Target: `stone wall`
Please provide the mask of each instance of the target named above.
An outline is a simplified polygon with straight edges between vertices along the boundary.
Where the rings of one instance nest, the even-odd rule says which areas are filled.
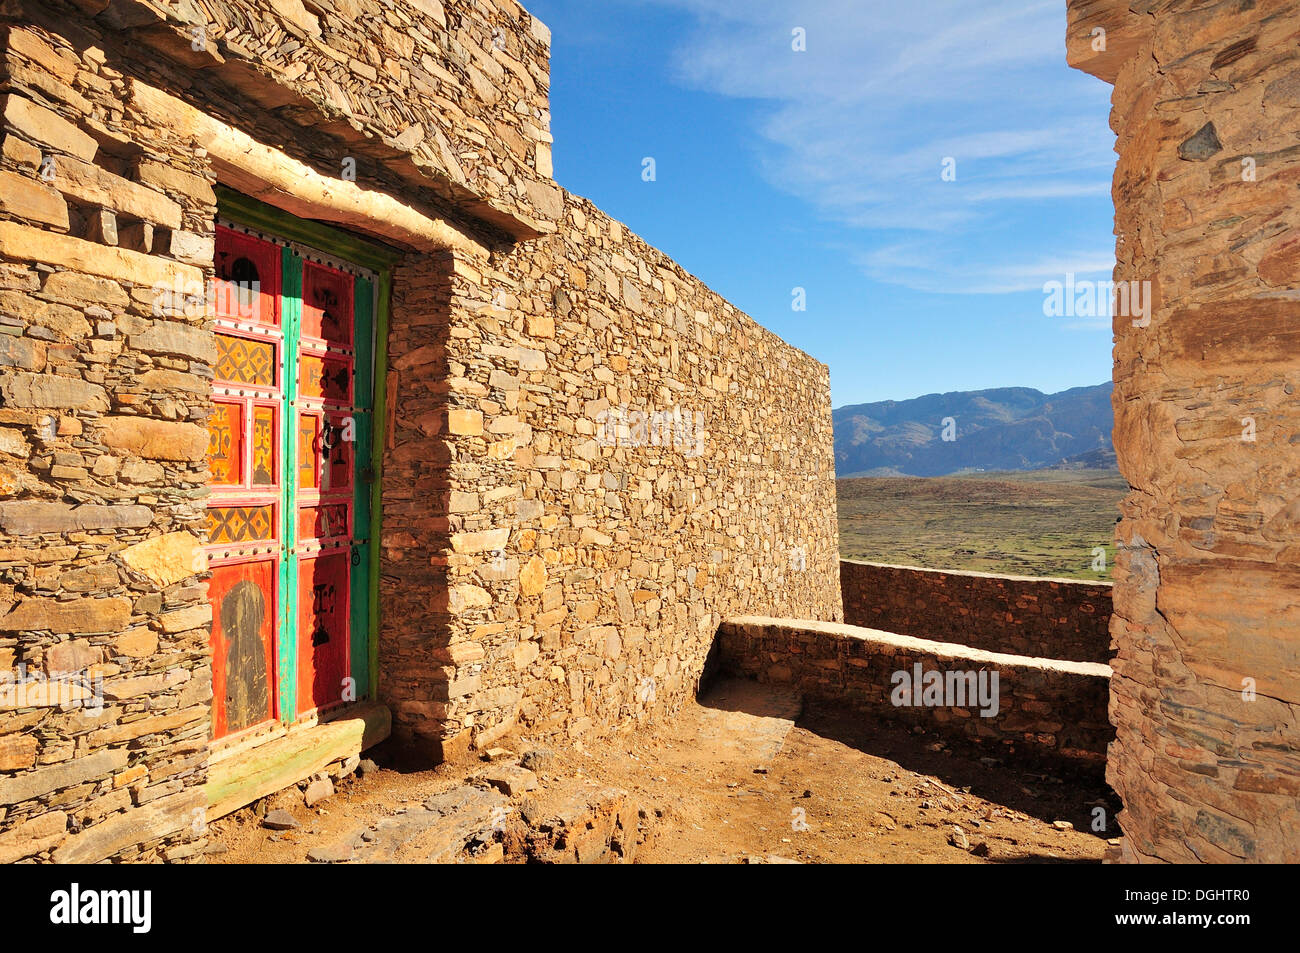
[[[1113,731],[1107,719],[1109,667],[1096,663],[1060,661],[1003,654],[842,624],[819,624],[796,619],[741,617],[725,620],[718,633],[718,670],[794,688],[806,696],[870,716],[926,727],[1015,761],[1101,773]],[[926,695],[927,674],[946,673],[973,673],[977,682],[962,682],[964,697],[952,692],[941,697]],[[984,673],[984,695],[979,695],[979,673]]]
[[[828,368],[785,344],[587,201],[567,194],[560,231],[488,260],[456,260],[451,270],[451,325],[442,344],[424,349],[422,379],[437,379],[445,366],[446,417],[407,423],[409,443],[396,451],[413,460],[447,460],[445,509],[451,532],[445,563],[449,605],[431,605],[417,626],[435,633],[443,683],[395,705],[395,733],[453,752],[489,741],[512,724],[573,734],[634,724],[675,709],[693,693],[719,621],[732,614],[762,612],[833,621],[841,617]],[[407,527],[387,521],[384,551],[410,545]],[[663,415],[638,432],[636,413]],[[418,680],[406,666],[388,679]]]
[[[397,725],[395,736],[404,746],[428,749],[409,753],[442,758],[441,740],[458,652],[477,649],[473,644],[452,650],[446,567],[450,546],[449,487],[450,445],[447,438],[449,380],[447,346],[450,330],[451,256],[430,256],[400,263],[395,273],[389,341],[381,529],[379,680],[381,695],[391,705]]]
[[[1111,658],[1109,627],[1112,585],[1065,579],[1003,576],[974,572],[945,571],[843,560],[839,563],[845,623],[1010,654],[1078,661],[1107,662]]]
[[[1110,756],[1108,780],[1124,801],[1125,858],[1177,862],[1300,861],[1300,502],[1300,303],[1294,299],[1300,275],[1297,139],[1300,129],[1300,4],[1278,0],[1215,4],[1109,4],[1111,20],[1124,41],[1079,65],[1115,83],[1111,118],[1119,155],[1115,176],[1117,281],[1149,282],[1154,304],[1149,323],[1122,313],[1115,318],[1115,442],[1120,467],[1132,488],[1122,507],[1111,632],[1117,647],[1110,713],[1119,730]],[[1087,25],[1077,17],[1097,15],[1093,2],[1071,4],[1073,32]]]
[[[98,48],[77,47],[45,31],[0,25],[4,88],[0,188],[0,862],[36,855],[69,861],[190,856],[201,844],[211,684],[207,642],[210,610],[202,582],[207,433],[213,341],[203,328],[204,314],[177,297],[159,300],[158,288],[200,288],[211,270],[214,194],[194,146],[164,126],[142,124],[120,108],[121,77]]]
[[[441,200],[444,210],[491,224],[517,238],[554,228],[560,198],[552,182],[549,122],[549,29],[511,0],[222,0],[69,0],[81,14],[94,16],[93,27],[108,33],[130,34],[138,48],[155,49],[185,69],[186,80],[165,86],[183,96],[202,96],[213,113],[247,121],[254,106],[301,131],[280,141],[291,150],[301,134],[329,147],[306,152],[323,170],[339,176],[344,158],[352,157],[358,179],[374,179],[382,168],[411,189]]]

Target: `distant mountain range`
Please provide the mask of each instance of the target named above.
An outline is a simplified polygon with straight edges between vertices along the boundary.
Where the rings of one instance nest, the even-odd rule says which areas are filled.
[[[837,476],[938,476],[973,470],[1021,470],[1057,466],[1076,468],[1116,466],[1112,443],[1111,382],[1094,386],[1074,388],[1053,395],[1029,388],[1006,388],[928,395],[913,399],[850,405],[832,411]]]

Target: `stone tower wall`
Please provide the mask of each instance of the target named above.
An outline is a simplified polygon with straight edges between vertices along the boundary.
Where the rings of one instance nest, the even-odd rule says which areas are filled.
[[[1180,862],[1297,861],[1300,823],[1300,496],[1300,244],[1296,183],[1300,181],[1300,3],[1243,2],[1154,4],[1071,3],[1072,62],[1115,83],[1111,121],[1119,157],[1112,188],[1116,210],[1117,282],[1149,282],[1154,304],[1149,325],[1124,314],[1115,317],[1115,444],[1120,466],[1132,488],[1122,507],[1111,632],[1118,649],[1110,706],[1118,737],[1110,749],[1108,779],[1126,805],[1120,817],[1126,859]],[[1089,53],[1087,38],[1098,23],[1108,29],[1109,54]]]

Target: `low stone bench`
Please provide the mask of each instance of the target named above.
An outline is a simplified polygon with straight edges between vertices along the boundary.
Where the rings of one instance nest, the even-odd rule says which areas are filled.
[[[1097,771],[1104,769],[1106,749],[1115,732],[1107,717],[1110,669],[1108,665],[1003,654],[849,625],[793,619],[747,616],[728,619],[719,627],[714,665],[722,671],[792,688],[809,698],[933,730],[987,748],[992,754],[1052,762]]]

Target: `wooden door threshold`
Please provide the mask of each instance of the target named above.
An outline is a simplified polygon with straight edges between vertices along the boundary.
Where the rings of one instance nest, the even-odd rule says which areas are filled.
[[[343,710],[326,722],[304,726],[210,764],[208,780],[204,787],[207,803],[206,820],[214,820],[320,772],[332,762],[352,757],[387,738],[391,730],[391,712],[379,702],[364,702]]]

